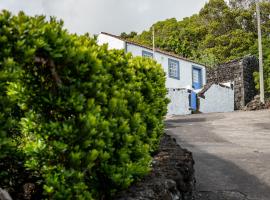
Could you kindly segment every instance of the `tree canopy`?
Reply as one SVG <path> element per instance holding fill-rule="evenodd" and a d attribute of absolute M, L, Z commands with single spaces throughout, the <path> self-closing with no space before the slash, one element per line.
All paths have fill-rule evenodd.
<path fill-rule="evenodd" d="M 179 21 L 173 18 L 158 22 L 152 25 L 149 30 L 146 30 L 139 34 L 128 34 L 124 33 L 124 37 L 147 45 L 151 45 L 152 39 L 152 27 L 155 27 L 155 39 L 157 47 L 187 57 L 200 61 L 210 66 L 237 58 L 247 54 L 255 53 L 253 46 L 256 45 L 257 35 L 257 30 L 255 10 L 255 5 L 251 1 L 243 0 L 231 0 L 228 5 L 224 0 L 210 0 L 200 11 L 199 13 L 183 19 Z M 270 1 L 264 1 L 261 3 L 262 17 L 262 27 L 264 35 L 264 39 L 268 38 L 270 27 L 270 20 L 269 16 L 270 10 Z"/>
<path fill-rule="evenodd" d="M 257 32 L 256 7 L 253 0 L 231 0 L 227 3 L 223 0 L 209 0 L 200 11 L 200 12 L 191 16 L 178 21 L 174 18 L 169 19 L 155 23 L 150 28 L 137 35 L 131 35 L 130 40 L 147 45 L 151 45 L 152 41 L 152 28 L 155 27 L 155 43 L 158 48 L 175 53 L 202 63 L 209 67 L 251 54 L 257 55 Z M 260 3 L 261 9 L 261 15 L 263 39 L 264 49 L 265 72 L 266 80 L 270 76 L 269 71 L 270 65 L 270 58 L 268 54 L 269 50 L 270 36 L 270 0 L 265 0 Z M 268 84 L 270 81 L 268 79 L 265 86 L 269 88 Z"/>

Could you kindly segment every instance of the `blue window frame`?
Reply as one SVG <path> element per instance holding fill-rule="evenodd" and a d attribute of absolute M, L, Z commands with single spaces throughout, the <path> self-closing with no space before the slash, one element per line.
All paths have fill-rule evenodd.
<path fill-rule="evenodd" d="M 178 79 L 179 81 L 180 77 L 179 62 L 180 61 L 174 60 L 169 58 L 168 61 L 168 74 L 170 78 Z"/>
<path fill-rule="evenodd" d="M 142 56 L 145 57 L 153 58 L 153 53 L 152 52 L 144 51 L 143 49 L 142 54 Z"/>

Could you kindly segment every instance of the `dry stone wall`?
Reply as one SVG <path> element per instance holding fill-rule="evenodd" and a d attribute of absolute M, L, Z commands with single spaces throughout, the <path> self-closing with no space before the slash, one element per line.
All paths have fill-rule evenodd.
<path fill-rule="evenodd" d="M 245 105 L 251 101 L 257 93 L 254 82 L 253 73 L 259 69 L 258 60 L 255 56 L 246 56 L 245 58 L 239 59 L 220 65 L 214 69 L 207 69 L 207 83 L 219 83 L 232 82 L 234 85 L 234 109 L 239 110 L 244 109 Z"/>
<path fill-rule="evenodd" d="M 185 149 L 183 149 L 177 144 L 175 139 L 165 133 L 161 141 L 160 146 L 158 153 L 154 156 L 152 164 L 152 170 L 150 174 L 132 186 L 127 190 L 120 192 L 114 200 L 193 200 L 194 198 L 195 187 L 194 164 L 192 153 Z M 172 121 L 168 120 L 166 121 L 168 127 L 173 126 Z"/>

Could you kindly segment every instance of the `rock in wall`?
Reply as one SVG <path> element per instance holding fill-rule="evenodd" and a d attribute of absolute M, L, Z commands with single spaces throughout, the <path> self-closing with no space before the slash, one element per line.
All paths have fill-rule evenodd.
<path fill-rule="evenodd" d="M 258 60 L 255 56 L 253 57 L 248 57 L 242 60 L 243 70 L 243 81 L 244 89 L 244 100 L 245 105 L 254 99 L 254 98 L 258 93 L 258 92 L 255 87 L 255 83 L 253 74 L 254 72 L 259 70 L 259 65 Z"/>

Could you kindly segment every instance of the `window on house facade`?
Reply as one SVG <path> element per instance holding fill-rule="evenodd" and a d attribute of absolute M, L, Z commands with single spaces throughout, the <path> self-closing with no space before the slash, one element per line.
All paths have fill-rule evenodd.
<path fill-rule="evenodd" d="M 179 61 L 171 59 L 168 59 L 168 74 L 170 78 L 179 79 L 180 79 L 179 72 Z"/>
<path fill-rule="evenodd" d="M 152 52 L 144 51 L 143 49 L 142 54 L 142 56 L 145 57 L 153 58 L 153 53 Z"/>

